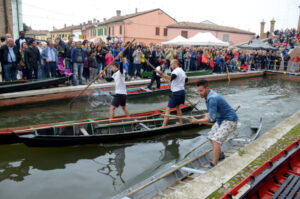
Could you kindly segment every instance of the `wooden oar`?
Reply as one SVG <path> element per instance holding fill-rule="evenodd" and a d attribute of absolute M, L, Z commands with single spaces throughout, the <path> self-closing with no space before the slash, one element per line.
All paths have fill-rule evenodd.
<path fill-rule="evenodd" d="M 76 99 L 82 95 L 89 87 L 92 84 L 100 77 L 104 74 L 104 73 L 110 66 L 114 64 L 114 63 L 120 56 L 121 55 L 123 54 L 128 47 L 132 45 L 132 43 L 136 40 L 134 39 L 114 58 L 111 63 L 104 68 L 94 79 L 94 80 L 91 81 L 77 96 L 73 98 L 69 105 L 70 105 L 70 111 L 72 108 L 72 106 Z"/>

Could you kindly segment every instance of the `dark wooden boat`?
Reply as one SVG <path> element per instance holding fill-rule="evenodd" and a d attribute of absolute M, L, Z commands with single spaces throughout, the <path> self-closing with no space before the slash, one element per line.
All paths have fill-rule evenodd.
<path fill-rule="evenodd" d="M 163 194 L 168 191 L 176 191 L 183 184 L 185 184 L 207 172 L 209 169 L 209 161 L 211 161 L 212 153 L 211 145 L 208 139 L 202 142 L 196 150 L 177 164 L 168 164 L 166 169 L 131 187 L 127 189 L 113 197 L 110 199 L 140 199 L 163 198 L 167 195 Z M 262 120 L 261 118 L 256 125 L 251 127 L 247 127 L 243 129 L 239 129 L 230 136 L 225 142 L 222 146 L 222 150 L 225 154 L 225 157 L 228 157 L 233 154 L 239 149 L 243 147 L 252 142 L 259 137 L 261 131 L 262 125 Z"/>
<path fill-rule="evenodd" d="M 59 126 L 36 129 L 32 131 L 32 134 L 18 136 L 21 142 L 30 147 L 45 147 L 77 145 L 95 143 L 118 142 L 126 140 L 164 134 L 174 132 L 177 130 L 186 129 L 193 127 L 200 127 L 199 125 L 191 124 L 188 120 L 184 120 L 182 125 L 178 121 L 178 119 L 170 118 L 167 127 L 161 127 L 163 122 L 164 116 L 160 113 L 155 115 L 151 115 L 144 117 L 139 117 L 114 121 L 98 121 L 81 123 L 69 124 Z M 193 111 L 183 113 L 186 116 L 193 116 L 196 118 L 200 118 L 204 116 L 205 111 Z"/>
<path fill-rule="evenodd" d="M 243 199 L 270 199 L 285 198 L 296 199 L 300 198 L 300 139 L 290 145 L 266 162 L 258 168 L 223 196 L 222 199 L 242 198 Z"/>
<path fill-rule="evenodd" d="M 52 128 L 61 127 L 65 125 L 71 125 L 71 126 L 76 123 L 77 124 L 86 124 L 90 122 L 101 122 L 108 123 L 107 118 L 92 118 L 94 119 L 90 119 L 71 121 L 66 121 L 57 123 L 43 124 L 28 126 L 18 127 L 8 128 L 4 128 L 0 129 L 0 144 L 9 144 L 16 143 L 20 142 L 20 141 L 16 135 L 23 135 L 30 134 L 34 131 L 30 129 L 37 129 L 48 128 L 48 129 Z M 160 108 L 162 109 L 157 109 L 155 110 L 136 113 L 130 115 L 131 118 L 140 118 L 140 119 L 148 117 L 154 117 L 162 114 L 165 110 L 165 108 Z M 190 105 L 185 104 L 180 106 L 182 112 L 187 112 L 191 111 L 194 107 Z M 122 116 L 118 116 L 114 118 L 115 122 L 120 121 L 122 121 L 125 117 L 123 114 Z M 174 107 L 171 111 L 173 113 L 177 112 L 175 108 Z"/>
<path fill-rule="evenodd" d="M 168 93 L 170 92 L 170 85 L 166 84 L 162 85 L 161 85 L 159 89 L 155 88 L 148 89 L 142 88 L 141 87 L 135 88 L 127 89 L 127 98 L 130 99 L 142 97 L 153 96 Z M 93 93 L 93 96 L 96 96 L 104 94 L 115 95 L 115 92 L 112 90 L 108 91 L 104 91 L 98 92 Z"/>
<path fill-rule="evenodd" d="M 14 81 L 10 81 L 6 82 L 7 81 L 1 82 L 0 81 L 0 86 L 9 85 L 17 84 L 22 83 L 28 82 L 30 80 L 18 80 Z"/>
<path fill-rule="evenodd" d="M 25 82 L 2 85 L 0 85 L 0 94 L 3 93 L 7 93 L 23 91 L 39 89 L 52 86 L 57 86 L 64 83 L 68 80 L 69 77 L 65 77 L 52 78 L 40 80 L 36 80 Z"/>

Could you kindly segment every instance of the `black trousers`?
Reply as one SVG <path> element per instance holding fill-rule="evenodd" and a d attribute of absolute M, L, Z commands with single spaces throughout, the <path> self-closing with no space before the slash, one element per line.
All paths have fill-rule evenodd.
<path fill-rule="evenodd" d="M 156 81 L 157 87 L 159 90 L 160 86 L 160 77 L 155 74 L 155 76 L 153 73 L 150 84 L 149 83 L 148 87 L 150 90 L 152 86 L 155 81 Z"/>

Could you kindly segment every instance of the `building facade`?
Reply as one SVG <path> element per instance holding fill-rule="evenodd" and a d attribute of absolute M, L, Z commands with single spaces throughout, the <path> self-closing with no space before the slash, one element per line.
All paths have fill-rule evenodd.
<path fill-rule="evenodd" d="M 50 32 L 47 30 L 29 30 L 28 32 L 27 30 L 25 37 L 29 38 L 33 38 L 40 41 L 47 41 L 47 39 L 49 36 Z"/>
<path fill-rule="evenodd" d="M 12 35 L 15 40 L 19 37 L 19 32 L 23 30 L 23 26 L 22 9 L 22 1 L 20 0 L 1 0 L 0 3 L 0 35 L 4 35 L 7 33 L 13 34 Z"/>
<path fill-rule="evenodd" d="M 168 40 L 170 40 L 180 35 L 188 39 L 200 32 L 208 32 L 212 33 L 215 37 L 225 42 L 229 42 L 230 45 L 233 45 L 241 43 L 250 41 L 251 40 L 255 37 L 255 33 L 254 33 L 236 28 L 232 27 L 225 26 L 221 26 L 210 22 L 209 21 L 205 21 L 200 23 L 188 22 L 181 22 L 174 24 L 169 25 L 167 26 L 168 30 Z"/>
<path fill-rule="evenodd" d="M 70 26 L 66 26 L 65 24 L 64 28 L 59 29 L 53 28 L 53 31 L 50 31 L 50 37 L 53 41 L 54 40 L 58 37 L 60 37 L 62 40 L 67 41 L 69 36 L 71 35 L 75 36 L 77 35 L 81 35 L 82 33 L 82 26 L 78 25 L 76 26 L 74 25 Z"/>
<path fill-rule="evenodd" d="M 161 44 L 160 43 L 168 40 L 168 33 L 167 26 L 175 23 L 177 21 L 160 9 L 154 9 L 150 10 L 141 12 L 136 12 L 132 14 L 124 15 L 122 17 L 120 9 L 116 11 L 116 16 L 104 20 L 96 25 L 92 25 L 88 27 L 86 31 L 85 38 L 89 40 L 99 37 L 106 42 L 107 37 L 117 38 L 125 42 L 130 41 L 134 38 L 136 39 L 136 42 L 142 42 L 146 44 L 153 43 Z"/>

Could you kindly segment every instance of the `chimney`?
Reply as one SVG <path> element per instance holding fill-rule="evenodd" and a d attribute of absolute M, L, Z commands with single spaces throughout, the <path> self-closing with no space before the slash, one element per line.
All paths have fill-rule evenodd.
<path fill-rule="evenodd" d="M 116 10 L 116 16 L 120 17 L 121 15 L 121 10 Z"/>
<path fill-rule="evenodd" d="M 53 30 L 56 30 L 55 26 L 53 26 Z"/>
<path fill-rule="evenodd" d="M 273 37 L 273 33 L 275 28 L 275 24 L 276 20 L 275 22 L 274 17 L 270 22 L 270 31 L 271 39 Z"/>
<path fill-rule="evenodd" d="M 139 12 L 138 11 L 137 7 L 136 9 L 135 7 L 135 13 Z"/>
<path fill-rule="evenodd" d="M 67 27 L 65 23 L 64 26 L 65 29 Z"/>
<path fill-rule="evenodd" d="M 297 31 L 300 31 L 300 13 L 299 15 L 298 24 Z M 300 6 L 299 7 L 300 9 Z"/>
<path fill-rule="evenodd" d="M 89 19 L 88 24 L 92 24 L 92 20 L 90 20 Z"/>
<path fill-rule="evenodd" d="M 96 18 L 93 18 L 93 23 L 96 23 Z"/>
<path fill-rule="evenodd" d="M 103 18 L 103 21 L 106 21 L 106 18 Z"/>
<path fill-rule="evenodd" d="M 261 23 L 260 34 L 260 38 L 262 39 L 266 38 L 265 37 L 264 29 L 265 25 L 264 19 Z"/>

